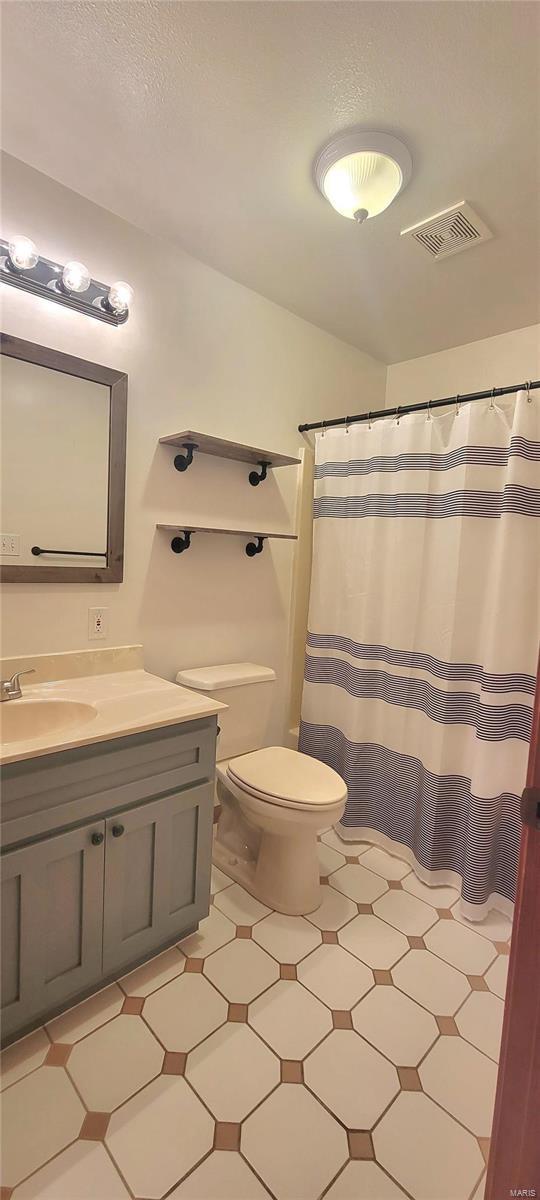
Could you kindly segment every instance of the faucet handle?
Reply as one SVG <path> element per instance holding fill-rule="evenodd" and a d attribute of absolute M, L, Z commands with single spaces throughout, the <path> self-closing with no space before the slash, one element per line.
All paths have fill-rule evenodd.
<path fill-rule="evenodd" d="M 20 687 L 20 677 L 27 674 L 35 673 L 35 668 L 30 668 L 28 669 L 22 670 L 14 673 L 14 674 L 9 681 L 10 685 L 16 690 Z"/>
<path fill-rule="evenodd" d="M 22 693 L 20 685 L 20 677 L 27 674 L 35 673 L 35 668 L 29 668 L 14 673 L 10 679 L 6 680 L 0 680 L 0 701 L 16 699 L 21 697 Z"/>

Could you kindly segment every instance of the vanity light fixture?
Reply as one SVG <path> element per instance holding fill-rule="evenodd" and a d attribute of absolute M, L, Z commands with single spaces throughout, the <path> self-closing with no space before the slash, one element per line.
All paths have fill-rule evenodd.
<path fill-rule="evenodd" d="M 39 259 L 37 248 L 32 240 L 24 236 L 16 235 L 9 241 L 7 262 L 9 269 L 17 271 L 32 269 L 37 263 Z"/>
<path fill-rule="evenodd" d="M 412 170 L 412 159 L 406 146 L 394 136 L 381 133 L 367 133 L 358 129 L 345 132 L 332 139 L 320 152 L 314 164 L 314 178 L 320 191 L 338 213 L 359 223 L 378 215 L 388 207 L 409 181 Z"/>
<path fill-rule="evenodd" d="M 85 265 L 77 261 L 70 261 L 64 266 L 61 277 L 62 287 L 69 293 L 83 293 L 88 290 L 91 280 L 90 274 Z"/>
<path fill-rule="evenodd" d="M 6 283 L 116 326 L 125 323 L 128 318 L 134 292 L 129 284 L 119 280 L 111 285 L 102 283 L 92 278 L 88 269 L 83 263 L 73 260 L 62 266 L 39 255 L 37 248 L 31 239 L 18 234 L 7 241 L 0 239 L 0 279 Z"/>
<path fill-rule="evenodd" d="M 127 312 L 131 304 L 133 296 L 133 290 L 129 284 L 124 281 L 119 281 L 112 284 L 109 290 L 105 303 L 108 308 L 113 312 L 119 315 Z"/>

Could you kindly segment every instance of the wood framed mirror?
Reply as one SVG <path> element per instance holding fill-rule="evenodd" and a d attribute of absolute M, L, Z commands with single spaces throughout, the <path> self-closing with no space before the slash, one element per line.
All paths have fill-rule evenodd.
<path fill-rule="evenodd" d="M 1 358 L 0 414 L 2 434 L 0 512 L 1 529 L 0 580 L 4 582 L 117 583 L 123 580 L 127 397 L 127 374 L 2 333 L 0 337 Z"/>

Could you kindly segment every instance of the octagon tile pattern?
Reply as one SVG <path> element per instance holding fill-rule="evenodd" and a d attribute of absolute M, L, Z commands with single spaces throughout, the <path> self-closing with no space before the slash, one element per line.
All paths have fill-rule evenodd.
<path fill-rule="evenodd" d="M 502 1028 L 504 1005 L 501 999 L 489 992 L 479 992 L 474 990 L 456 1016 L 456 1022 L 461 1035 L 479 1049 L 496 1061 L 498 1060 Z"/>
<path fill-rule="evenodd" d="M 112 1156 L 133 1193 L 137 1196 L 160 1198 L 212 1148 L 215 1123 L 183 1078 L 176 1076 L 161 1076 L 132 1098 L 112 1117 L 105 1140 Z"/>
<path fill-rule="evenodd" d="M 388 887 L 387 882 L 382 877 L 367 869 L 362 864 L 346 864 L 328 878 L 331 886 L 358 903 L 372 903 L 386 891 Z"/>
<path fill-rule="evenodd" d="M 362 858 L 362 865 L 380 875 L 387 880 L 401 880 L 408 875 L 411 870 L 410 866 L 401 859 L 391 855 L 381 848 L 377 846 L 372 846 L 365 853 Z"/>
<path fill-rule="evenodd" d="M 269 1194 L 239 1154 L 215 1150 L 184 1182 L 170 1194 L 168 1200 L 207 1200 L 211 1197 L 218 1197 L 222 1200 L 268 1200 Z"/>
<path fill-rule="evenodd" d="M 490 1137 L 497 1076 L 497 1065 L 461 1038 L 441 1037 L 424 1060 L 419 1070 L 423 1090 L 478 1137 Z"/>
<path fill-rule="evenodd" d="M 83 1106 L 71 1082 L 63 1070 L 43 1066 L 6 1090 L 2 1097 L 2 1186 L 13 1187 L 77 1137 L 85 1114 Z"/>
<path fill-rule="evenodd" d="M 213 904 L 198 931 L 6 1050 L 2 1056 L 4 1115 L 2 1200 L 125 1200 L 128 1195 L 154 1200 L 312 1200 L 405 1200 L 482 1200 L 508 959 L 509 920 L 497 912 L 473 926 L 459 913 L 455 888 L 427 888 L 400 859 L 368 843 L 344 843 L 333 829 L 319 841 L 323 899 L 318 911 L 298 919 L 271 912 L 215 867 L 212 874 Z"/>
<path fill-rule="evenodd" d="M 248 1003 L 267 988 L 279 978 L 279 965 L 253 941 L 238 938 L 228 946 L 222 948 L 209 957 L 205 966 L 205 974 L 228 1000 L 237 1003 Z"/>
<path fill-rule="evenodd" d="M 163 1059 L 161 1048 L 149 1029 L 141 1022 L 128 1015 L 120 1015 L 78 1043 L 73 1049 L 68 1062 L 68 1072 L 88 1108 L 93 1111 L 110 1112 L 160 1072 Z"/>
<path fill-rule="evenodd" d="M 453 1016 L 470 992 L 470 986 L 464 975 L 426 950 L 412 950 L 392 969 L 392 977 L 398 988 L 436 1015 L 444 1015 Z"/>
<path fill-rule="evenodd" d="M 438 1037 L 439 1029 L 433 1016 L 395 987 L 375 986 L 356 1007 L 352 1014 L 353 1028 L 396 1065 L 416 1067 Z"/>
<path fill-rule="evenodd" d="M 94 1195 L 107 1200 L 129 1200 L 129 1193 L 103 1145 L 87 1141 L 76 1141 L 50 1163 L 39 1170 L 18 1188 L 14 1192 L 15 1200 L 84 1200 L 89 1195 Z"/>
<path fill-rule="evenodd" d="M 417 1200 L 454 1200 L 458 1196 L 468 1196 L 481 1176 L 484 1166 L 484 1161 L 477 1142 L 472 1136 L 426 1096 L 418 1092 L 401 1092 L 374 1132 L 373 1139 L 378 1162 Z"/>
<path fill-rule="evenodd" d="M 243 1124 L 241 1147 L 243 1154 L 276 1195 L 285 1200 L 313 1200 L 321 1194 L 348 1157 L 348 1145 L 345 1131 L 325 1110 L 306 1089 L 283 1083 Z"/>
<path fill-rule="evenodd" d="M 249 1008 L 249 1023 L 280 1057 L 286 1059 L 301 1060 L 333 1028 L 331 1012 L 298 982 L 282 980 L 261 996 Z"/>
<path fill-rule="evenodd" d="M 308 914 L 307 919 L 320 930 L 337 931 L 355 916 L 358 911 L 356 904 L 332 887 L 328 886 L 322 889 L 322 897 L 320 907 L 312 913 Z"/>
<path fill-rule="evenodd" d="M 229 1122 L 240 1122 L 280 1081 L 280 1061 L 246 1024 L 234 1024 L 226 1023 L 189 1055 L 186 1070 L 187 1079 L 218 1121 Z"/>
<path fill-rule="evenodd" d="M 372 971 L 349 954 L 338 945 L 322 945 L 301 962 L 297 969 L 297 979 L 331 1009 L 352 1009 L 353 1005 L 373 986 L 374 979 Z"/>
<path fill-rule="evenodd" d="M 280 963 L 297 963 L 321 943 L 321 935 L 312 924 L 302 917 L 292 917 L 276 912 L 266 917 L 253 927 L 253 939 Z"/>
<path fill-rule="evenodd" d="M 453 920 L 443 920 L 434 925 L 425 935 L 424 940 L 427 948 L 465 974 L 482 975 L 497 956 L 494 946 L 484 938 Z"/>
<path fill-rule="evenodd" d="M 166 1050 L 188 1051 L 205 1038 L 227 1019 L 228 1006 L 225 1000 L 202 975 L 185 973 L 148 997 L 144 1006 L 144 1018 Z"/>
<path fill-rule="evenodd" d="M 380 1116 L 400 1089 L 397 1071 L 383 1056 L 353 1031 L 336 1030 L 304 1061 L 304 1082 L 348 1129 L 371 1129 Z"/>
<path fill-rule="evenodd" d="M 2 1090 L 43 1064 L 51 1045 L 50 1041 L 44 1029 L 38 1029 L 9 1047 L 2 1053 L 1 1064 L 1 1078 L 0 1083 Z"/>
<path fill-rule="evenodd" d="M 392 890 L 380 898 L 374 906 L 374 913 L 407 935 L 422 936 L 437 920 L 437 912 L 423 901 L 403 890 L 396 891 Z"/>
<path fill-rule="evenodd" d="M 338 942 L 349 951 L 373 969 L 390 969 L 409 949 L 408 939 L 400 932 L 374 915 L 363 913 L 350 922 L 338 932 Z"/>

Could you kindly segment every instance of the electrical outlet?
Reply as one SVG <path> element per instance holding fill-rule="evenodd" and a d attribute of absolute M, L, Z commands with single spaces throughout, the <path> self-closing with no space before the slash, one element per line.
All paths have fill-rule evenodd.
<path fill-rule="evenodd" d="M 106 639 L 108 631 L 108 609 L 100 607 L 88 608 L 88 640 Z"/>
<path fill-rule="evenodd" d="M 0 555 L 3 556 L 16 556 L 20 555 L 20 535 L 10 534 L 1 534 Z"/>

